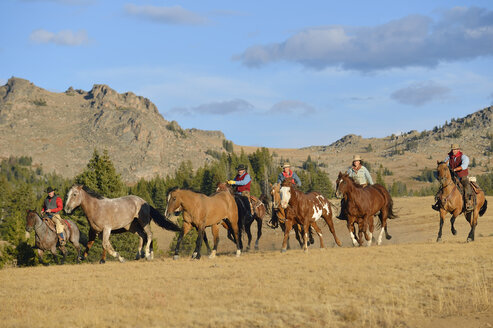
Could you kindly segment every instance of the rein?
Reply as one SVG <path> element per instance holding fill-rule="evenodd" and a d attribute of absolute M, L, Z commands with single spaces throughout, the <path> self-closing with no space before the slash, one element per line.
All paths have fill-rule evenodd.
<path fill-rule="evenodd" d="M 445 205 L 448 201 L 452 195 L 454 191 L 455 190 L 457 189 L 457 185 L 451 180 L 450 181 L 447 185 L 441 187 L 442 192 L 443 192 L 445 188 L 449 186 L 451 184 L 453 184 L 453 188 L 451 192 L 448 195 L 443 201 L 441 199 L 442 206 L 446 206 Z"/>

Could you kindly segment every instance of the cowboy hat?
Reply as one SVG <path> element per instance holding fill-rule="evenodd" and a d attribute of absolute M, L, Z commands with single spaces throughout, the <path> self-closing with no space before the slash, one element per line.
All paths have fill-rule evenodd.
<path fill-rule="evenodd" d="M 354 155 L 352 161 L 352 162 L 356 161 L 360 161 L 363 159 L 359 156 L 361 155 Z"/>
<path fill-rule="evenodd" d="M 244 164 L 239 164 L 236 169 L 237 170 L 246 170 L 246 168 Z"/>
<path fill-rule="evenodd" d="M 458 149 L 460 149 L 459 145 L 454 143 L 455 144 L 451 144 L 451 150 Z"/>
<path fill-rule="evenodd" d="M 288 163 L 284 163 L 282 167 L 283 169 L 285 168 L 289 168 L 292 166 Z"/>
<path fill-rule="evenodd" d="M 49 186 L 46 190 L 46 193 L 49 193 L 54 191 L 57 189 L 52 188 L 54 187 Z"/>

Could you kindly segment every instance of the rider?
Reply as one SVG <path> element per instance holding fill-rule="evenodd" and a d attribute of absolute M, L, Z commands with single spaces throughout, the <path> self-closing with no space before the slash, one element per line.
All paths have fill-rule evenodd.
<path fill-rule="evenodd" d="M 295 182 L 298 187 L 302 186 L 301 185 L 301 182 L 297 174 L 290 169 L 290 167 L 291 167 L 289 163 L 285 163 L 282 167 L 283 171 L 279 173 L 277 181 L 277 183 L 281 183 L 286 179 L 290 179 L 291 177 L 291 181 L 294 185 Z"/>
<path fill-rule="evenodd" d="M 353 155 L 352 166 L 348 168 L 347 173 L 351 178 L 353 178 L 355 182 L 363 187 L 374 184 L 371 176 L 367 168 L 361 164 L 362 158 L 358 155 Z M 341 213 L 336 217 L 342 220 L 347 220 L 347 216 L 344 210 L 345 206 L 345 202 L 344 197 L 341 201 Z"/>
<path fill-rule="evenodd" d="M 60 241 L 60 245 L 65 245 L 66 241 L 64 235 L 64 226 L 62 222 L 62 219 L 59 213 L 63 208 L 63 201 L 60 196 L 55 194 L 55 189 L 50 186 L 46 190 L 48 195 L 45 200 L 43 206 L 41 213 L 46 217 L 50 218 L 54 222 L 56 226 L 56 232 Z"/>
<path fill-rule="evenodd" d="M 448 164 L 449 168 L 456 174 L 460 181 L 464 189 L 465 208 L 467 212 L 474 210 L 475 195 L 469 182 L 468 173 L 469 157 L 462 153 L 458 144 L 452 144 L 451 149 L 447 157 L 444 162 Z M 431 207 L 439 212 L 439 198 L 437 193 L 437 202 Z"/>
<path fill-rule="evenodd" d="M 234 179 L 235 180 L 230 180 L 229 179 L 228 184 L 233 185 L 236 187 L 236 191 L 243 196 L 247 197 L 248 200 L 250 205 L 251 214 L 253 215 L 253 207 L 251 201 L 250 194 L 251 178 L 246 169 L 245 165 L 241 164 L 239 164 L 237 168 L 237 174 Z"/>

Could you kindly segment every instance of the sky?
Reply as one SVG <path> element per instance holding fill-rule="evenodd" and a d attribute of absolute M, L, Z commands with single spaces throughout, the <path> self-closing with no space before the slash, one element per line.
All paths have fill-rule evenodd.
<path fill-rule="evenodd" d="M 105 84 L 121 93 L 130 91 L 150 99 L 167 121 L 176 120 L 182 127 L 222 131 L 226 138 L 240 145 L 292 148 L 330 144 L 348 134 L 356 134 L 366 138 L 387 136 L 415 130 L 430 130 L 454 118 L 463 117 L 493 104 L 493 0 L 456 1 L 452 0 L 425 1 L 365 0 L 343 1 L 316 0 L 310 1 L 163 1 L 139 0 L 119 1 L 97 0 L 1 0 L 0 8 L 0 86 L 13 76 L 26 79 L 47 90 L 61 93 L 70 87 L 89 91 L 94 84 Z"/>

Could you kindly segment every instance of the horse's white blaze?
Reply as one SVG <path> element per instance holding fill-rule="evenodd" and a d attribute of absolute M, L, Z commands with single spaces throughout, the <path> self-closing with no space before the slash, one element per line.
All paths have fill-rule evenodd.
<path fill-rule="evenodd" d="M 377 245 L 381 245 L 384 231 L 384 228 L 382 227 L 377 241 Z"/>
<path fill-rule="evenodd" d="M 353 232 L 351 232 L 350 235 L 352 240 L 353 246 L 357 246 L 358 245 L 358 241 L 357 241 Z"/>
<path fill-rule="evenodd" d="M 290 191 L 290 187 L 284 187 L 281 187 L 280 191 L 281 203 L 281 207 L 284 209 L 286 209 L 288 205 L 291 195 Z"/>

